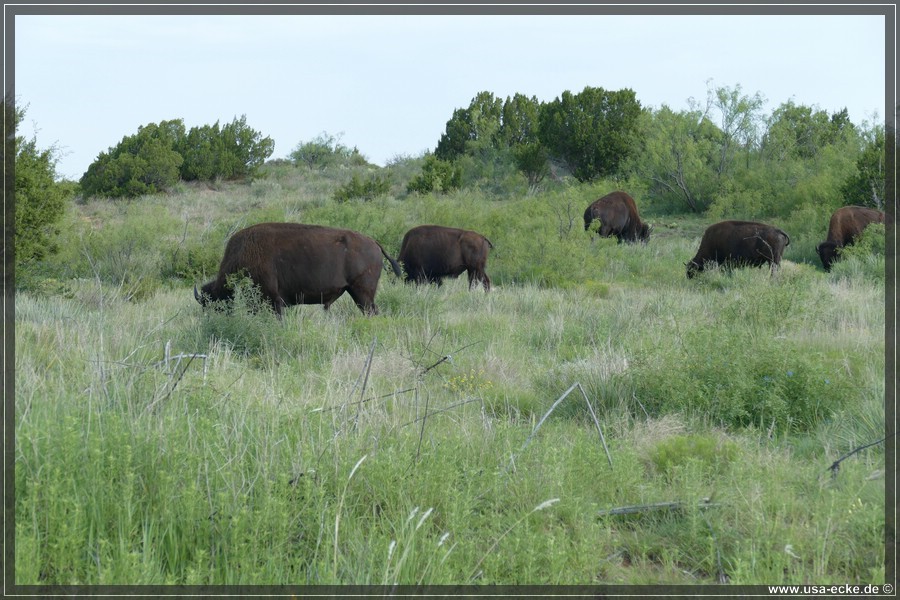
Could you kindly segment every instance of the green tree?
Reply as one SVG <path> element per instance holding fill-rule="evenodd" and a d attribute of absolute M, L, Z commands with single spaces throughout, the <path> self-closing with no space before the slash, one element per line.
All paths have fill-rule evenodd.
<path fill-rule="evenodd" d="M 841 195 L 844 204 L 853 204 L 873 207 L 884 211 L 885 187 L 885 130 L 883 125 L 877 125 L 865 134 L 866 140 L 865 145 L 856 163 L 857 172 L 846 180 L 841 187 Z"/>
<path fill-rule="evenodd" d="M 246 115 L 242 116 L 220 128 L 218 121 L 211 126 L 194 127 L 183 137 L 175 147 L 184 159 L 180 170 L 181 178 L 186 181 L 196 180 L 209 181 L 219 178 L 230 180 L 253 177 L 264 162 L 274 151 L 274 141 L 249 127 L 246 122 Z"/>
<path fill-rule="evenodd" d="M 177 148 L 183 159 L 180 170 L 181 178 L 186 181 L 212 181 L 219 172 L 219 161 L 224 149 L 223 139 L 220 134 L 218 122 L 211 126 L 193 127 L 181 141 Z"/>
<path fill-rule="evenodd" d="M 261 133 L 248 126 L 246 122 L 246 116 L 242 115 L 221 128 L 222 149 L 219 161 L 219 171 L 217 175 L 227 179 L 239 179 L 253 177 L 259 168 L 274 151 L 274 141 L 269 137 L 262 137 Z"/>
<path fill-rule="evenodd" d="M 443 160 L 454 160 L 465 154 L 475 156 L 482 154 L 490 154 L 490 151 L 499 147 L 499 137 L 503 106 L 503 102 L 489 91 L 481 91 L 473 98 L 468 108 L 455 110 L 440 139 L 434 153 L 437 158 Z"/>
<path fill-rule="evenodd" d="M 577 95 L 567 91 L 553 101 L 542 106 L 540 117 L 540 139 L 551 155 L 564 163 L 578 180 L 584 182 L 614 175 L 618 172 L 621 163 L 629 157 L 636 144 L 638 132 L 637 123 L 642 110 L 633 90 L 608 91 L 588 86 Z"/>
<path fill-rule="evenodd" d="M 333 165 L 346 164 L 361 166 L 368 164 L 365 158 L 356 147 L 350 148 L 340 143 L 341 134 L 334 136 L 324 131 L 310 141 L 299 143 L 289 156 L 296 165 L 306 164 L 309 170 L 318 169 L 325 169 Z"/>
<path fill-rule="evenodd" d="M 445 131 L 440 138 L 434 152 L 435 156 L 440 160 L 450 161 L 464 155 L 466 151 L 466 145 L 469 140 L 474 138 L 474 134 L 473 127 L 470 121 L 468 110 L 460 108 L 461 109 L 455 109 L 451 118 L 447 123 L 445 127 Z"/>
<path fill-rule="evenodd" d="M 846 108 L 829 116 L 827 112 L 802 105 L 798 105 L 790 101 L 779 106 L 768 119 L 766 131 L 761 140 L 761 150 L 764 158 L 775 161 L 782 161 L 790 158 L 813 159 L 828 145 L 832 145 L 849 135 L 855 133 L 855 126 L 850 122 Z"/>
<path fill-rule="evenodd" d="M 442 160 L 430 153 L 425 155 L 421 173 L 412 179 L 407 186 L 407 191 L 412 193 L 447 192 L 460 188 L 462 177 L 461 169 L 451 161 Z"/>
<path fill-rule="evenodd" d="M 126 137 L 115 147 L 99 155 L 80 180 L 82 192 L 87 196 L 132 197 L 164 191 L 178 183 L 183 159 L 175 148 L 184 134 L 184 124 L 178 119 L 140 127 L 135 135 Z"/>
<path fill-rule="evenodd" d="M 511 148 L 524 144 L 532 144 L 539 141 L 539 134 L 541 105 L 535 96 L 530 97 L 517 93 L 512 97 L 507 97 L 502 106 L 500 136 L 503 144 Z"/>
<path fill-rule="evenodd" d="M 715 167 L 717 178 L 722 182 L 727 178 L 737 159 L 738 152 L 742 150 L 748 159 L 756 144 L 760 126 L 762 122 L 761 111 L 765 101 L 762 95 L 758 92 L 751 96 L 741 94 L 741 86 L 737 84 L 736 88 L 721 87 L 713 89 L 708 87 L 706 109 L 703 114 L 705 118 L 713 119 L 712 113 L 716 112 L 719 118 L 717 142 L 718 161 Z"/>
<path fill-rule="evenodd" d="M 57 160 L 54 149 L 39 149 L 35 137 L 28 139 L 15 134 L 14 143 L 15 153 L 14 170 L 15 230 L 14 234 L 15 266 L 21 281 L 33 265 L 59 250 L 56 240 L 59 233 L 59 224 L 66 210 L 67 202 L 71 196 L 71 187 L 56 181 L 55 171 Z M 17 129 L 25 114 L 25 109 L 17 109 L 9 96 L 5 100 L 5 117 L 8 130 Z M 4 158 L 11 145 L 7 143 L 4 147 Z"/>
<path fill-rule="evenodd" d="M 355 173 L 353 173 L 349 182 L 337 188 L 333 194 L 333 198 L 339 202 L 343 202 L 358 199 L 365 201 L 370 201 L 377 197 L 387 194 L 390 191 L 391 185 L 390 175 L 382 177 L 376 174 L 364 180 Z"/>
<path fill-rule="evenodd" d="M 516 165 L 525 177 L 528 183 L 530 192 L 534 192 L 550 171 L 549 162 L 549 154 L 546 148 L 540 142 L 537 141 L 533 142 L 528 142 L 515 145 L 512 150 Z"/>
<path fill-rule="evenodd" d="M 717 186 L 716 166 L 719 157 L 718 150 L 721 134 L 717 127 L 698 110 L 674 112 L 664 104 L 659 110 L 646 112 L 640 120 L 642 133 L 638 136 L 641 141 L 638 152 L 630 159 L 624 170 L 649 182 L 649 193 L 663 203 L 684 205 L 693 212 L 703 212 L 713 200 Z"/>
<path fill-rule="evenodd" d="M 526 178 L 530 189 L 533 193 L 549 172 L 549 153 L 539 139 L 541 106 L 536 97 L 529 98 L 518 93 L 511 98 L 507 98 L 503 105 L 501 126 L 499 136 L 502 143 L 511 149 L 516 167 Z"/>

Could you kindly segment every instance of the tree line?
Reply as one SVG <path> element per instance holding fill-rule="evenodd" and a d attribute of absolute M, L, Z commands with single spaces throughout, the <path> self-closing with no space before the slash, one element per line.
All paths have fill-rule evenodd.
<path fill-rule="evenodd" d="M 548 103 L 519 93 L 502 100 L 489 91 L 478 92 L 467 107 L 454 110 L 432 152 L 405 161 L 415 163 L 415 172 L 404 171 L 408 194 L 440 193 L 473 186 L 502 197 L 522 185 L 533 194 L 550 180 L 588 182 L 602 179 L 637 188 L 657 211 L 705 213 L 711 217 L 785 215 L 804 205 L 835 207 L 849 203 L 883 209 L 885 194 L 885 125 L 851 123 L 846 109 L 832 113 L 787 101 L 765 115 L 761 94 L 745 94 L 740 87 L 708 87 L 704 101 L 690 99 L 685 110 L 643 107 L 631 89 L 611 91 L 589 86 L 577 93 L 566 91 Z M 250 127 L 243 115 L 229 123 L 186 128 L 181 118 L 147 124 L 98 156 L 78 182 L 55 182 L 56 150 L 39 148 L 35 139 L 8 138 L 4 151 L 15 156 L 16 265 L 37 261 L 53 250 L 53 240 L 67 201 L 74 196 L 119 198 L 166 192 L 180 181 L 245 180 L 254 178 L 275 149 L 273 140 Z M 313 140 L 299 143 L 287 158 L 298 167 L 325 169 L 335 166 L 372 167 L 357 148 L 349 148 L 325 132 Z M 336 201 L 365 200 L 390 192 L 394 170 L 385 169 L 362 178 L 356 174 L 333 194 Z M 6 122 L 18 126 L 26 112 L 5 98 Z"/>
<path fill-rule="evenodd" d="M 411 183 L 415 191 L 444 191 L 484 177 L 490 165 L 512 165 L 524 176 L 533 190 L 548 176 L 570 175 L 581 183 L 605 178 L 641 180 L 655 203 L 678 211 L 727 213 L 731 209 L 760 214 L 786 214 L 803 203 L 831 203 L 836 196 L 844 203 L 883 208 L 885 191 L 885 133 L 883 125 L 857 126 L 851 122 L 846 109 L 832 113 L 787 101 L 767 116 L 763 111 L 764 100 L 759 93 L 748 95 L 738 86 L 709 88 L 704 102 L 691 99 L 686 110 L 676 111 L 665 105 L 657 109 L 642 107 L 632 89 L 612 91 L 590 86 L 578 93 L 566 91 L 548 103 L 518 93 L 503 100 L 486 91 L 479 92 L 466 108 L 455 109 L 432 154 L 426 156 L 423 173 L 436 174 Z"/>

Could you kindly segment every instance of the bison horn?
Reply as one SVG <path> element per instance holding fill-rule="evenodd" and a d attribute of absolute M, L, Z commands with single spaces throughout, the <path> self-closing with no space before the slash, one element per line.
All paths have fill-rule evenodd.
<path fill-rule="evenodd" d="M 194 287 L 194 296 L 197 302 L 201 304 L 202 305 L 203 304 L 202 299 L 197 289 L 196 284 Z"/>

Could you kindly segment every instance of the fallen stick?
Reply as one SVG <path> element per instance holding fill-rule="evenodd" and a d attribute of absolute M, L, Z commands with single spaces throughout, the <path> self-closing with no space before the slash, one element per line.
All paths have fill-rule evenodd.
<path fill-rule="evenodd" d="M 876 441 L 859 447 L 855 449 L 849 453 L 841 457 L 834 462 L 829 468 L 832 472 L 832 478 L 835 478 L 840 467 L 840 463 L 854 454 L 862 450 L 885 441 L 888 437 L 892 437 L 897 434 L 895 433 L 891 436 L 887 436 L 881 439 Z"/>
<path fill-rule="evenodd" d="M 599 511 L 597 516 L 613 516 L 631 514 L 646 512 L 658 512 L 684 508 L 688 505 L 682 502 L 675 501 L 673 502 L 663 502 L 641 505 L 636 505 L 621 507 Z M 718 507 L 719 503 L 712 503 L 709 498 L 704 498 L 695 506 L 699 508 Z"/>

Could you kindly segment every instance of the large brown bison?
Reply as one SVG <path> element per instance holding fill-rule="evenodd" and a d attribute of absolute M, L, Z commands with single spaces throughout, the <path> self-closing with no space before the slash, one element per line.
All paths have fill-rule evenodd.
<path fill-rule="evenodd" d="M 772 275 L 780 263 L 784 249 L 790 244 L 789 236 L 783 231 L 773 226 L 755 222 L 727 220 L 709 226 L 703 234 L 697 254 L 686 265 L 688 278 L 692 278 L 696 272 L 704 270 L 704 265 L 708 260 L 729 266 L 759 266 L 769 263 Z"/>
<path fill-rule="evenodd" d="M 421 225 L 411 229 L 405 234 L 397 260 L 403 264 L 408 282 L 424 283 L 428 282 L 435 283 L 440 286 L 444 277 L 458 277 L 463 271 L 467 271 L 470 289 L 479 282 L 483 283 L 485 291 L 489 291 L 491 282 L 485 270 L 489 249 L 494 247 L 484 235 L 472 231 L 434 225 Z"/>
<path fill-rule="evenodd" d="M 614 191 L 598 199 L 588 206 L 584 214 L 585 231 L 588 230 L 593 220 L 600 220 L 599 235 L 605 237 L 615 236 L 618 242 L 635 242 L 639 240 L 644 242 L 649 238 L 650 230 L 649 225 L 641 221 L 635 202 L 631 196 L 622 191 Z"/>
<path fill-rule="evenodd" d="M 226 285 L 228 275 L 244 272 L 260 289 L 263 297 L 269 302 L 280 319 L 284 307 L 300 304 L 323 304 L 326 309 L 346 291 L 365 314 L 378 314 L 374 299 L 383 264 L 382 257 L 387 258 L 396 275 L 401 275 L 398 263 L 388 255 L 378 243 L 365 235 L 352 231 L 321 226 L 292 223 L 261 223 L 238 231 L 228 241 L 217 278 L 202 286 L 200 294 L 194 287 L 195 298 L 203 305 L 210 301 L 233 299 L 233 290 Z"/>
<path fill-rule="evenodd" d="M 831 217 L 826 240 L 817 246 L 817 251 L 826 272 L 830 271 L 833 263 L 837 258 L 841 248 L 853 244 L 856 239 L 870 223 L 884 223 L 885 216 L 883 212 L 874 209 L 857 206 L 846 206 L 836 210 Z"/>

